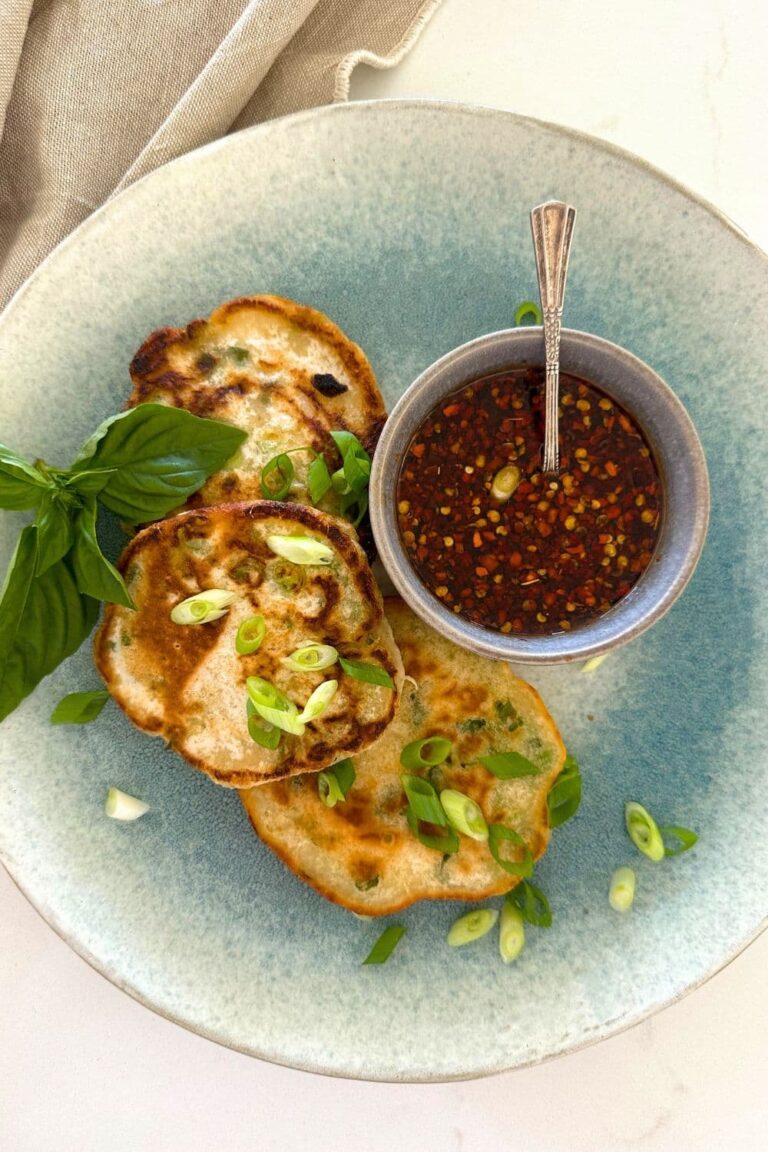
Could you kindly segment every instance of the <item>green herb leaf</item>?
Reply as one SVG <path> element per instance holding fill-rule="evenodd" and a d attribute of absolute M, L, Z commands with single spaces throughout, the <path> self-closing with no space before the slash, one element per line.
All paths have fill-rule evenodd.
<path fill-rule="evenodd" d="M 114 474 L 114 468 L 101 470 L 78 472 L 68 477 L 65 482 L 65 489 L 74 491 L 87 498 L 97 496 L 103 489 Z"/>
<path fill-rule="evenodd" d="M 366 965 L 382 964 L 386 962 L 405 933 L 405 926 L 399 925 L 389 925 L 379 937 L 366 958 L 362 963 Z"/>
<path fill-rule="evenodd" d="M 535 926 L 548 927 L 552 925 L 552 911 L 546 895 L 537 887 L 526 880 L 522 880 L 505 898 L 522 911 L 524 919 Z"/>
<path fill-rule="evenodd" d="M 65 556 L 72 546 L 74 535 L 72 520 L 72 513 L 76 511 L 76 505 L 70 509 L 66 507 L 59 493 L 55 489 L 44 493 L 40 503 L 35 523 L 38 529 L 37 575 L 41 574 Z"/>
<path fill-rule="evenodd" d="M 331 477 L 323 455 L 319 455 L 309 464 L 306 481 L 311 501 L 316 505 L 326 494 L 331 487 Z"/>
<path fill-rule="evenodd" d="M 95 720 L 101 712 L 109 698 L 109 693 L 105 690 L 95 690 L 84 692 L 78 692 L 67 695 L 58 702 L 50 718 L 51 724 L 84 724 Z"/>
<path fill-rule="evenodd" d="M 548 795 L 547 801 L 549 822 L 550 829 L 558 827 L 570 819 L 577 811 L 581 802 L 582 788 L 580 769 L 578 764 L 573 757 L 567 754 L 564 766 Z"/>
<path fill-rule="evenodd" d="M 132 524 L 156 520 L 180 505 L 230 459 L 246 438 L 246 432 L 222 422 L 198 418 L 185 410 L 149 403 L 140 405 L 103 423 L 83 447 L 71 471 L 72 483 L 76 474 L 109 469 L 114 470 L 99 494 L 100 501 L 123 519 Z"/>
<path fill-rule="evenodd" d="M 494 753 L 478 758 L 479 762 L 497 778 L 502 780 L 525 777 L 539 774 L 541 770 L 538 766 L 518 752 L 511 751 L 503 753 Z"/>
<path fill-rule="evenodd" d="M 135 608 L 121 575 L 102 553 L 98 541 L 96 531 L 96 503 L 90 503 L 81 509 L 76 522 L 76 537 L 72 555 L 72 563 L 79 591 L 98 600 L 118 604 L 131 609 Z"/>
<path fill-rule="evenodd" d="M 345 659 L 339 655 L 339 663 L 345 673 L 360 681 L 385 687 L 395 690 L 395 684 L 388 672 L 379 665 L 373 665 L 358 661 Z"/>
<path fill-rule="evenodd" d="M 11 510 L 22 510 L 37 507 L 46 491 L 54 487 L 52 482 L 37 469 L 18 454 L 4 445 L 0 444 L 0 508 Z"/>
<path fill-rule="evenodd" d="M 98 603 L 89 597 L 80 595 L 68 559 L 59 560 L 39 576 L 35 576 L 38 550 L 38 528 L 32 524 L 22 531 L 5 582 L 0 601 L 0 721 L 9 715 L 43 678 L 79 647 L 91 630 L 98 614 Z"/>
<path fill-rule="evenodd" d="M 659 827 L 659 831 L 664 841 L 665 855 L 669 857 L 679 855 L 691 849 L 698 841 L 698 834 L 687 828 L 680 826 L 669 825 Z M 670 847 L 667 842 L 671 838 L 677 841 L 677 845 Z"/>
<path fill-rule="evenodd" d="M 530 850 L 521 836 L 510 828 L 500 824 L 491 824 L 489 828 L 489 848 L 494 859 L 498 865 L 511 875 L 525 878 L 530 877 L 533 871 L 534 861 Z M 503 842 L 508 842 L 516 846 L 524 847 L 523 859 L 521 862 L 508 860 L 500 854 Z"/>

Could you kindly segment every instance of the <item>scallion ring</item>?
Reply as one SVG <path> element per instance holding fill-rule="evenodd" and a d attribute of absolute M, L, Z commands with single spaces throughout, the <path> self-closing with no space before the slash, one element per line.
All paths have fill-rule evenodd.
<path fill-rule="evenodd" d="M 525 946 L 525 930 L 523 916 L 519 908 L 506 900 L 502 907 L 500 918 L 499 948 L 501 957 L 504 963 L 510 963 L 519 956 Z"/>
<path fill-rule="evenodd" d="M 627 912 L 632 906 L 635 894 L 636 876 L 632 868 L 625 866 L 616 869 L 612 874 L 609 892 L 609 901 L 612 908 L 619 912 Z"/>
<path fill-rule="evenodd" d="M 386 962 L 405 933 L 405 926 L 399 925 L 389 925 L 378 938 L 368 955 L 362 963 L 366 965 L 373 965 L 382 964 Z"/>
<path fill-rule="evenodd" d="M 505 898 L 515 905 L 522 913 L 524 920 L 536 926 L 546 928 L 552 925 L 552 909 L 544 892 L 527 880 L 522 880 Z"/>
<path fill-rule="evenodd" d="M 440 802 L 451 826 L 461 833 L 479 841 L 487 841 L 489 835 L 488 826 L 480 806 L 470 797 L 459 791 L 451 789 L 445 789 L 440 792 Z"/>
<path fill-rule="evenodd" d="M 515 312 L 515 326 L 521 326 L 530 318 L 533 325 L 542 325 L 542 314 L 538 305 L 533 301 L 528 300 L 521 303 L 517 308 Z"/>
<path fill-rule="evenodd" d="M 582 787 L 580 769 L 578 764 L 573 757 L 567 755 L 563 769 L 557 778 L 547 797 L 548 819 L 549 827 L 553 829 L 563 824 L 574 816 L 580 805 L 581 801 Z"/>
<path fill-rule="evenodd" d="M 259 716 L 270 724 L 290 734 L 300 736 L 304 734 L 305 728 L 304 722 L 300 720 L 297 707 L 287 696 L 269 682 L 259 677 L 253 676 L 246 679 L 246 687 L 249 698 Z"/>
<path fill-rule="evenodd" d="M 331 477 L 323 454 L 317 456 L 310 464 L 307 473 L 306 482 L 311 501 L 316 505 L 326 494 L 331 487 Z"/>
<path fill-rule="evenodd" d="M 150 805 L 145 802 L 114 787 L 110 787 L 108 791 L 105 806 L 105 812 L 107 816 L 113 819 L 125 822 L 131 822 L 146 814 L 150 809 Z"/>
<path fill-rule="evenodd" d="M 531 877 L 534 863 L 532 853 L 522 837 L 515 831 L 501 824 L 490 824 L 489 829 L 489 849 L 496 863 L 510 875 L 526 878 Z M 502 856 L 501 851 L 502 844 L 506 842 L 523 848 L 523 857 L 522 861 L 509 860 Z"/>
<path fill-rule="evenodd" d="M 321 717 L 326 711 L 338 688 L 338 680 L 327 680 L 320 684 L 311 694 L 298 718 L 301 723 L 308 723 Z"/>
<path fill-rule="evenodd" d="M 248 728 L 249 734 L 254 741 L 262 747 L 272 750 L 276 749 L 279 745 L 281 737 L 281 729 L 268 723 L 261 718 L 251 700 L 247 698 Z"/>
<path fill-rule="evenodd" d="M 235 641 L 236 652 L 241 655 L 248 655 L 258 650 L 262 643 L 266 633 L 266 621 L 262 615 L 254 615 L 241 622 L 238 628 Z"/>
<path fill-rule="evenodd" d="M 331 666 L 337 662 L 338 654 L 337 650 L 331 646 L 313 642 L 309 642 L 302 645 L 283 660 L 284 664 L 293 671 L 302 672 L 308 672 L 321 671 Z"/>
<path fill-rule="evenodd" d="M 170 613 L 171 620 L 176 624 L 181 625 L 206 624 L 219 619 L 225 615 L 229 607 L 237 597 L 236 593 L 216 588 L 203 591 L 187 598 L 175 606 Z"/>
<path fill-rule="evenodd" d="M 321 800 L 327 807 L 332 808 L 339 802 L 344 801 L 356 778 L 356 773 L 351 759 L 347 758 L 337 763 L 330 768 L 318 773 L 318 793 Z"/>
<path fill-rule="evenodd" d="M 415 775 L 401 774 L 401 783 L 408 799 L 410 808 L 417 820 L 440 826 L 446 826 L 448 822 L 445 813 L 435 790 L 431 784 L 423 778 Z"/>
<path fill-rule="evenodd" d="M 446 855 L 452 855 L 459 851 L 459 841 L 457 833 L 449 826 L 445 825 L 439 833 L 435 834 L 424 831 L 413 810 L 409 805 L 406 811 L 406 818 L 411 833 L 425 846 Z"/>
<path fill-rule="evenodd" d="M 453 747 L 452 742 L 443 736 L 434 736 L 410 742 L 402 750 L 400 756 L 400 762 L 405 767 L 413 769 L 436 766 L 444 762 L 451 754 Z"/>
<path fill-rule="evenodd" d="M 635 802 L 628 802 L 625 806 L 625 818 L 626 828 L 631 840 L 642 854 L 654 862 L 660 862 L 666 853 L 663 838 L 655 821 L 648 811 L 641 805 Z"/>
<path fill-rule="evenodd" d="M 289 493 L 294 479 L 295 472 L 294 467 L 289 455 L 282 453 L 272 458 L 262 469 L 260 483 L 262 496 L 266 499 L 277 500 L 284 500 Z"/>
<path fill-rule="evenodd" d="M 497 778 L 503 780 L 525 777 L 540 774 L 541 768 L 523 755 L 514 751 L 501 753 L 492 753 L 478 758 L 480 763 Z"/>
<path fill-rule="evenodd" d="M 334 550 L 321 541 L 306 536 L 294 535 L 275 535 L 267 536 L 267 545 L 273 553 L 295 564 L 306 566 L 312 565 L 327 566 L 333 563 L 335 556 Z"/>
<path fill-rule="evenodd" d="M 453 923 L 447 935 L 447 943 L 454 948 L 474 942 L 487 934 L 497 922 L 499 914 L 497 910 L 488 908 L 474 910 L 461 917 Z"/>
<path fill-rule="evenodd" d="M 681 826 L 670 825 L 659 827 L 659 831 L 664 841 L 665 847 L 665 855 L 669 857 L 679 855 L 689 850 L 698 842 L 698 835 L 693 831 Z M 671 838 L 679 843 L 670 846 L 667 841 Z"/>

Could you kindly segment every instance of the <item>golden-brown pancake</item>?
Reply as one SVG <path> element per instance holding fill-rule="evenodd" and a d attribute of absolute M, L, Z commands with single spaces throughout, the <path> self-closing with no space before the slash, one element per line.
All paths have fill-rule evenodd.
<path fill-rule="evenodd" d="M 506 892 L 519 881 L 495 862 L 486 843 L 461 835 L 459 851 L 450 857 L 424 845 L 410 832 L 405 815 L 407 803 L 401 783 L 401 750 L 414 740 L 440 735 L 453 741 L 452 755 L 441 767 L 422 772 L 438 792 L 447 787 L 467 794 L 479 804 L 488 823 L 501 824 L 522 836 L 534 858 L 540 858 L 548 844 L 547 794 L 564 765 L 565 749 L 554 722 L 536 691 L 514 675 L 507 665 L 462 650 L 431 629 L 398 600 L 386 600 L 385 611 L 402 654 L 407 679 L 398 713 L 374 746 L 352 759 L 357 776 L 345 800 L 330 809 L 319 799 L 317 776 L 304 775 L 240 793 L 256 832 L 296 874 L 329 899 L 361 915 L 388 915 L 418 900 L 442 898 L 477 900 Z M 490 752 L 519 752 L 539 768 L 539 774 L 501 781 L 476 760 Z"/>
<path fill-rule="evenodd" d="M 112 695 L 140 729 L 164 737 L 180 754 L 219 783 L 240 788 L 324 767 L 372 745 L 395 715 L 402 678 L 402 665 L 367 561 L 349 525 L 315 509 L 296 504 L 262 501 L 204 508 L 179 515 L 145 528 L 128 544 L 119 564 L 137 611 L 109 604 L 95 639 L 95 662 Z M 246 678 L 254 675 L 270 682 L 301 710 L 317 685 L 336 678 L 339 687 L 325 714 L 306 725 L 304 735 L 283 734 L 276 750 L 262 747 L 249 736 L 246 709 Z M 285 666 L 283 659 L 309 641 L 330 645 L 346 658 L 382 667 L 395 682 L 395 689 L 354 679 L 336 664 L 322 671 L 296 672 Z M 170 611 L 189 597 L 214 588 L 236 594 L 225 615 L 207 624 L 175 624 Z M 333 552 L 328 564 L 299 565 L 275 554 L 266 541 L 272 536 L 301 536 L 322 543 Z M 264 616 L 267 631 L 259 650 L 240 656 L 234 644 L 240 623 L 255 615 Z"/>

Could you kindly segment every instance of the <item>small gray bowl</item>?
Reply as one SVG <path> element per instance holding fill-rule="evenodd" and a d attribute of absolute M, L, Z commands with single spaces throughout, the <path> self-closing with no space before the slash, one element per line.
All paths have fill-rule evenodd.
<path fill-rule="evenodd" d="M 539 326 L 493 332 L 456 348 L 426 369 L 401 397 L 387 421 L 375 452 L 370 482 L 370 518 L 379 557 L 398 592 L 422 619 L 459 645 L 484 655 L 517 663 L 544 664 L 586 660 L 633 639 L 657 621 L 679 597 L 695 570 L 705 539 L 709 513 L 709 486 L 704 454 L 692 422 L 677 397 L 653 370 L 626 350 L 598 336 L 564 328 L 561 341 L 561 369 L 595 384 L 630 413 L 644 432 L 659 468 L 663 494 L 661 528 L 651 563 L 628 595 L 602 616 L 571 631 L 545 635 L 503 634 L 480 626 L 448 610 L 423 584 L 414 570 L 401 541 L 397 524 L 396 489 L 403 458 L 413 435 L 436 404 L 470 382 L 514 366 L 543 365 L 543 332 Z"/>

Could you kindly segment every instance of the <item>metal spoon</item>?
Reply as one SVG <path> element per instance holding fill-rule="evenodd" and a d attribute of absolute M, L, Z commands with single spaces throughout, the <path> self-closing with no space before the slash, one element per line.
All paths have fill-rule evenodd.
<path fill-rule="evenodd" d="M 556 474 L 559 467 L 558 423 L 560 335 L 568 261 L 576 212 L 575 208 L 559 201 L 549 201 L 531 210 L 531 223 L 544 330 L 546 374 L 545 393 L 545 426 L 542 470 L 544 474 Z"/>

